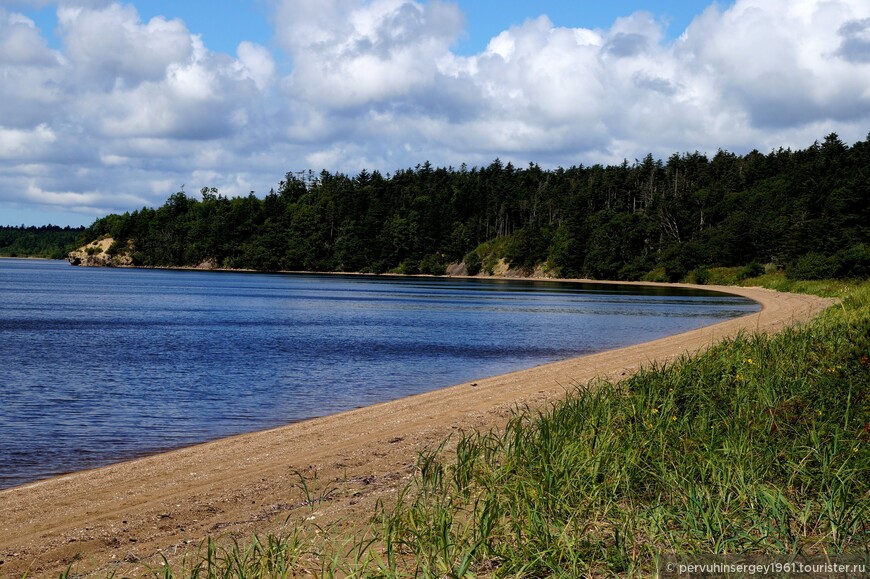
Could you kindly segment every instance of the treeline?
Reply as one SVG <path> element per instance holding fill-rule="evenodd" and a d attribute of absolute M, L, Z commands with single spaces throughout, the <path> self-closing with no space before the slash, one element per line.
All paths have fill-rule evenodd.
<path fill-rule="evenodd" d="M 27 227 L 23 226 L 17 227 L 0 226 L 0 256 L 9 257 L 39 257 L 55 259 L 63 259 L 74 246 L 78 239 L 85 231 L 84 227 L 73 228 L 50 225 L 37 227 L 32 226 Z"/>
<path fill-rule="evenodd" d="M 497 258 L 505 258 L 513 267 L 529 271 L 540 265 L 563 277 L 670 280 L 691 279 L 703 282 L 707 267 L 773 264 L 800 278 L 859 277 L 870 275 L 870 139 L 848 146 L 834 134 L 804 150 L 780 149 L 765 155 L 757 151 L 741 156 L 721 150 L 711 158 L 699 153 L 674 154 L 665 162 L 651 157 L 614 166 L 593 165 L 545 170 L 534 164 L 521 168 L 496 160 L 486 167 L 434 168 L 429 162 L 388 176 L 364 170 L 355 176 L 329 173 L 289 174 L 268 196 L 226 197 L 213 188 L 203 188 L 199 199 L 178 191 L 162 207 L 100 218 L 81 236 L 82 243 L 106 235 L 116 239 L 112 252 L 129 251 L 135 264 L 145 266 L 193 266 L 205 263 L 218 267 L 276 270 L 443 273 L 448 264 L 464 262 L 470 273 L 492 268 Z"/>

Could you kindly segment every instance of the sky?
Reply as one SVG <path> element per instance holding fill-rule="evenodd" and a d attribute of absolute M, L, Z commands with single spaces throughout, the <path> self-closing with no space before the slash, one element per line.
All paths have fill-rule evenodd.
<path fill-rule="evenodd" d="M 498 158 L 522 167 L 534 162 L 545 168 L 609 163 L 697 151 L 713 156 L 719 148 L 737 153 L 806 147 L 835 131 L 847 144 L 866 139 L 870 130 L 870 2 L 863 0 L 601 1 L 435 0 L 0 0 L 0 225 L 87 225 L 101 215 L 159 206 L 178 189 L 194 195 L 203 187 L 216 187 L 225 195 L 267 194 L 289 171 L 325 170 L 356 175 L 362 168 L 387 174 L 428 161 L 437 166 L 484 166 Z"/>

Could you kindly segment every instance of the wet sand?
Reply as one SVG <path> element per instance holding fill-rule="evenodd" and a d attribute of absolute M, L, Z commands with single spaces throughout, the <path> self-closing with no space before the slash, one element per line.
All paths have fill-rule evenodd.
<path fill-rule="evenodd" d="M 774 332 L 786 326 L 809 319 L 834 301 L 813 296 L 778 293 L 766 289 L 696 286 L 748 297 L 763 305 L 760 312 L 655 341 L 558 362 L 265 431 L 236 436 L 102 468 L 65 475 L 0 492 L 0 577 L 17 577 L 29 569 L 29 577 L 55 576 L 75 560 L 77 571 L 116 569 L 120 575 L 136 575 L 148 565 L 159 565 L 162 555 L 173 557 L 198 546 L 207 536 L 247 536 L 279 528 L 286 521 L 300 520 L 313 512 L 298 485 L 300 473 L 320 486 L 327 484 L 335 491 L 314 513 L 319 522 L 364 523 L 373 512 L 376 499 L 389 500 L 413 471 L 418 451 L 433 447 L 456 431 L 487 430 L 503 425 L 516 406 L 542 407 L 564 396 L 565 391 L 598 378 L 619 379 L 652 362 L 669 362 L 684 354 L 696 352 L 739 332 Z"/>

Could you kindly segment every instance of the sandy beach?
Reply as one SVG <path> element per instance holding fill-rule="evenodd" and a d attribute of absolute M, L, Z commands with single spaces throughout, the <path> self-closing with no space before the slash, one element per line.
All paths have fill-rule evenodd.
<path fill-rule="evenodd" d="M 207 536 L 246 536 L 279 528 L 285 521 L 304 517 L 311 512 L 298 485 L 299 474 L 335 489 L 329 500 L 316 508 L 317 520 L 366 522 L 378 498 L 389 499 L 414 469 L 418 451 L 435 446 L 453 432 L 500 427 L 517 406 L 543 407 L 563 396 L 566 390 L 598 378 L 619 379 L 652 362 L 667 362 L 742 332 L 771 332 L 808 319 L 833 302 L 813 296 L 777 293 L 766 289 L 698 286 L 702 289 L 723 291 L 756 300 L 763 308 L 757 313 L 651 342 L 567 360 L 274 429 L 247 434 L 0 491 L 0 577 L 17 577 L 29 570 L 29 577 L 55 576 L 75 560 L 77 571 L 117 569 L 120 575 L 135 575 L 150 565 L 159 565 L 162 554 L 172 558 L 198 546 Z"/>

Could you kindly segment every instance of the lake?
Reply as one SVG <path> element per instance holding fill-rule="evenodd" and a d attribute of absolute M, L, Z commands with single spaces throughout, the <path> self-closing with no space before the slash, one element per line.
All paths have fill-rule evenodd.
<path fill-rule="evenodd" d="M 511 280 L 272 274 L 72 267 L 59 261 L 0 259 L 0 488 L 226 436 L 294 422 L 584 354 L 652 340 L 759 310 L 757 304 L 746 299 L 709 292 L 633 286 Z"/>

